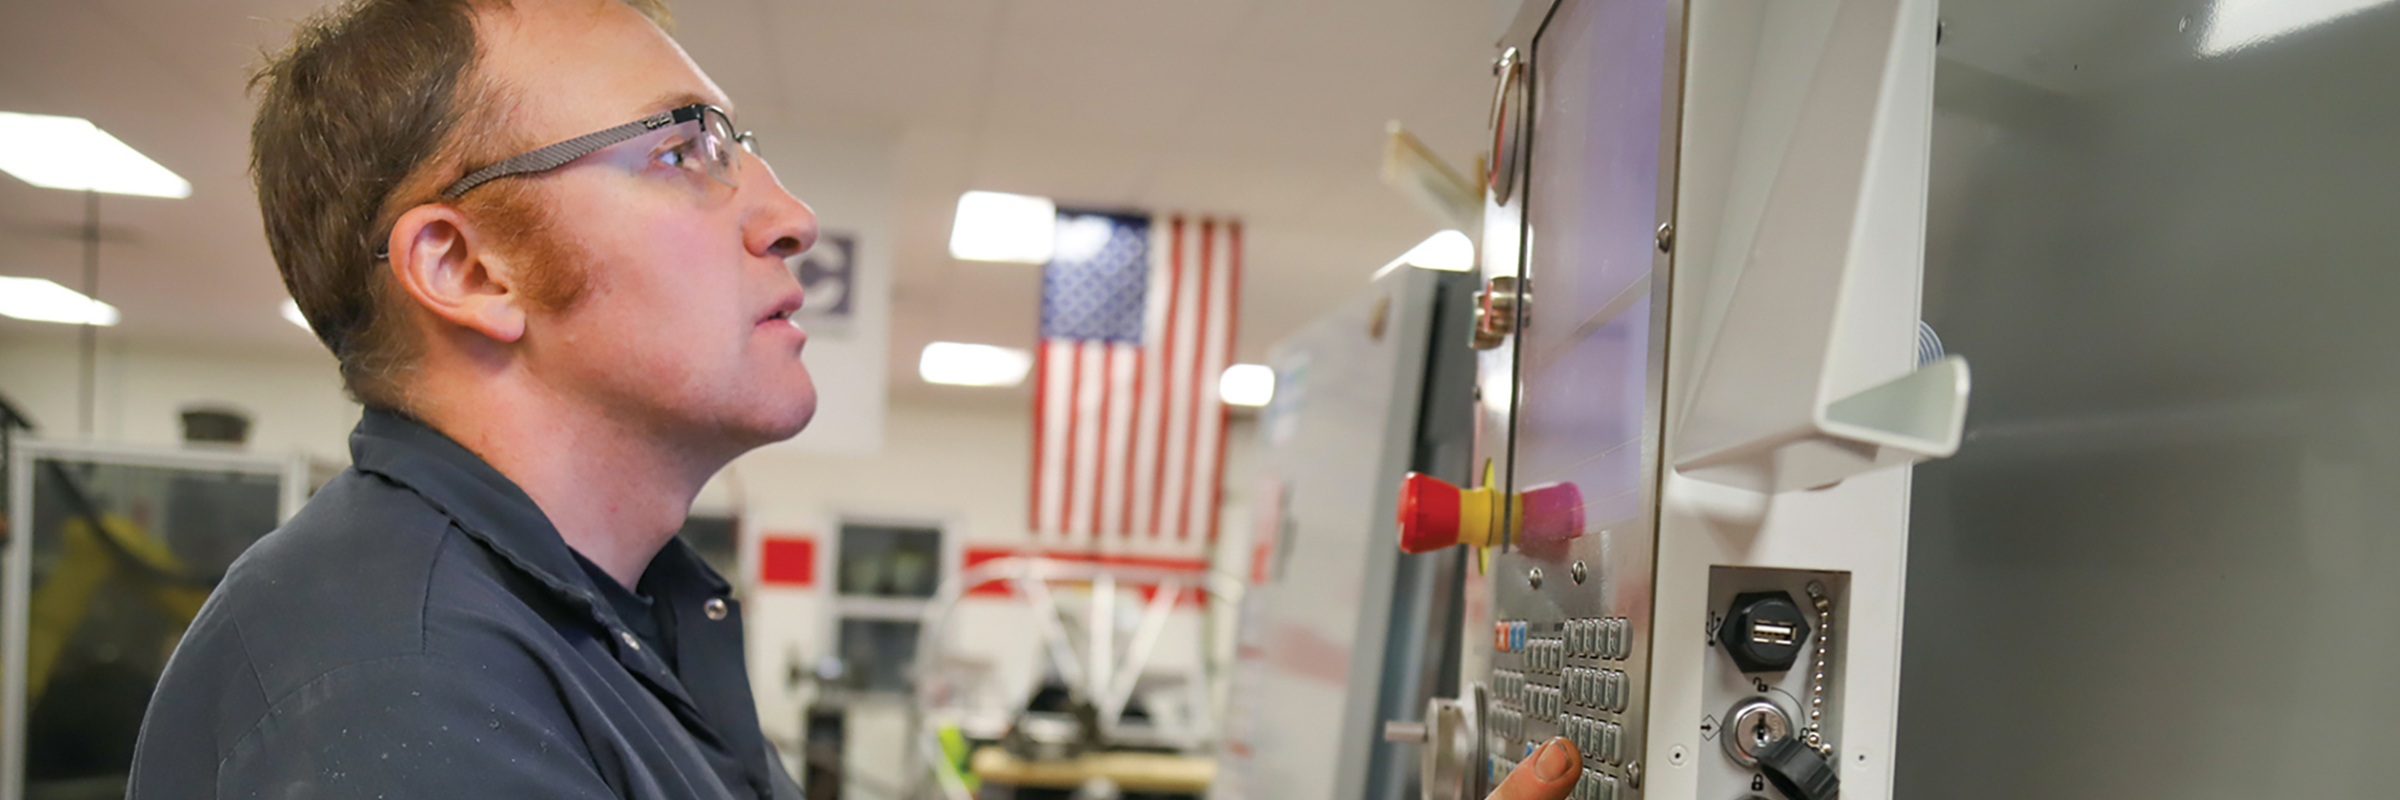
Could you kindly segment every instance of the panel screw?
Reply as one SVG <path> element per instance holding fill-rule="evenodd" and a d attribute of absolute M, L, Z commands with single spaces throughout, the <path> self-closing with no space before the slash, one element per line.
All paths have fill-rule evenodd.
<path fill-rule="evenodd" d="M 1655 234 L 1656 246 L 1661 253 L 1671 253 L 1675 235 L 1674 227 L 1671 222 L 1659 224 Z"/>
<path fill-rule="evenodd" d="M 1573 563 L 1571 567 L 1571 576 L 1574 583 L 1578 585 L 1584 583 L 1587 577 L 1587 568 L 1584 562 L 1579 560 Z"/>
<path fill-rule="evenodd" d="M 1543 581 L 1543 572 L 1537 567 L 1529 569 L 1528 578 L 1531 588 L 1537 589 L 1541 588 Z"/>
<path fill-rule="evenodd" d="M 1643 780 L 1643 771 L 1641 763 L 1637 761 L 1630 763 L 1626 766 L 1627 780 L 1630 788 L 1637 789 L 1642 788 Z"/>

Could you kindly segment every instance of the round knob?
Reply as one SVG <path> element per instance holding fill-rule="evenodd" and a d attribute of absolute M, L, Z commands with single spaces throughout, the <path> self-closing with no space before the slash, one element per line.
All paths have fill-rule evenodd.
<path fill-rule="evenodd" d="M 1451 546 L 1460 542 L 1460 514 L 1462 489 L 1432 476 L 1411 472 L 1404 477 L 1399 506 L 1400 549 L 1408 553 L 1425 553 Z"/>

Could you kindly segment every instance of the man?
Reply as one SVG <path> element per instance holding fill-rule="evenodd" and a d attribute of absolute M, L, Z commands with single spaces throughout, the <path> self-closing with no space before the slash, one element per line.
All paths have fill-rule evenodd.
<path fill-rule="evenodd" d="M 188 632 L 160 682 L 138 745 L 128 797 L 794 798 L 800 795 L 760 732 L 744 666 L 741 617 L 725 583 L 674 537 L 702 483 L 743 451 L 796 434 L 814 414 L 814 391 L 800 356 L 806 337 L 789 319 L 802 294 L 783 262 L 815 242 L 815 220 L 732 127 L 732 104 L 659 27 L 660 10 L 628 0 L 357 0 L 309 23 L 263 73 L 252 163 L 270 244 L 287 286 L 366 411 L 352 439 L 354 465 L 235 565 Z M 1571 745 L 1553 741 L 1498 796 L 1510 800 L 1563 799 L 1577 772 Z"/>
<path fill-rule="evenodd" d="M 815 220 L 731 126 L 732 104 L 645 12 L 616 0 L 361 0 L 311 22 L 263 74 L 252 164 L 271 246 L 288 287 L 367 411 L 352 438 L 355 466 L 327 485 L 297 517 L 244 555 L 194 622 L 154 694 L 135 759 L 129 797 L 762 798 L 800 795 L 760 731 L 744 665 L 741 617 L 725 583 L 674 537 L 702 483 L 741 452 L 797 434 L 814 413 L 815 393 L 800 357 L 806 336 L 789 320 L 802 295 L 784 260 L 814 243 Z"/>

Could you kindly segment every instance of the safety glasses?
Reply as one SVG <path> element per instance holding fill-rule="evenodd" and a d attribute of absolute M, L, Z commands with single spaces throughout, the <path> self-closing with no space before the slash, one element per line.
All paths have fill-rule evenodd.
<path fill-rule="evenodd" d="M 735 132 L 726 111 L 711 104 L 689 104 L 630 122 L 528 151 L 471 172 L 442 190 L 441 198 L 453 201 L 476 187 L 500 178 L 548 172 L 615 145 L 678 126 L 690 126 L 673 147 L 658 154 L 676 166 L 703 172 L 725 187 L 738 187 L 741 160 L 736 148 L 756 154 L 756 137 L 750 132 Z M 374 256 L 380 260 L 388 257 L 388 247 L 379 245 Z"/>
<path fill-rule="evenodd" d="M 466 175 L 443 190 L 443 199 L 456 199 L 473 188 L 499 178 L 544 172 L 555 169 L 602 149 L 675 125 L 695 125 L 697 134 L 686 141 L 687 151 L 677 157 L 695 160 L 713 178 L 729 186 L 738 186 L 739 157 L 733 147 L 755 152 L 755 136 L 747 132 L 735 133 L 726 112 L 710 104 L 692 104 L 516 155 Z"/>

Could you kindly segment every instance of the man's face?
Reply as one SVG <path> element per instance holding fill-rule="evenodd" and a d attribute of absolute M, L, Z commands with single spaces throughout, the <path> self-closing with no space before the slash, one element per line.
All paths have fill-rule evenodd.
<path fill-rule="evenodd" d="M 737 187 L 728 187 L 677 163 L 667 136 L 645 136 L 588 156 L 565 168 L 531 178 L 527 199 L 542 205 L 543 242 L 529 242 L 522 281 L 536 281 L 520 348 L 525 366 L 550 390 L 602 406 L 611 417 L 696 447 L 745 449 L 795 435 L 813 416 L 817 397 L 800 355 L 807 336 L 787 316 L 799 306 L 801 291 L 783 259 L 813 245 L 818 232 L 812 211 L 784 190 L 764 161 L 738 150 Z M 672 40 L 636 12 L 613 0 L 517 0 L 513 9 L 484 13 L 479 22 L 483 77 L 506 86 L 514 102 L 505 117 L 524 140 L 545 144 L 591 133 L 689 103 L 705 102 L 731 109 L 729 101 Z M 580 271 L 584 284 L 562 308 L 544 308 L 539 277 Z"/>

